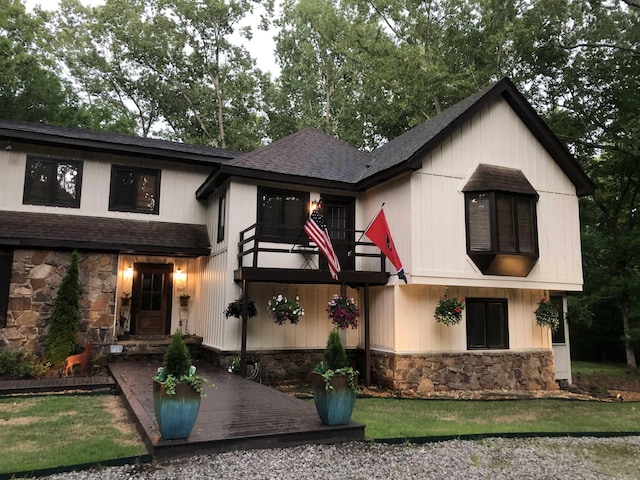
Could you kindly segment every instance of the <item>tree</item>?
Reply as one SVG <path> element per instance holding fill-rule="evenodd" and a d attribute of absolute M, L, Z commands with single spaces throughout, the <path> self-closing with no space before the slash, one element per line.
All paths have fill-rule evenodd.
<path fill-rule="evenodd" d="M 49 324 L 45 346 L 45 355 L 48 362 L 55 366 L 60 364 L 70 355 L 74 353 L 77 345 L 77 336 L 79 329 L 79 299 L 80 291 L 78 265 L 78 252 L 74 251 L 71 257 L 71 262 L 57 292 Z"/>

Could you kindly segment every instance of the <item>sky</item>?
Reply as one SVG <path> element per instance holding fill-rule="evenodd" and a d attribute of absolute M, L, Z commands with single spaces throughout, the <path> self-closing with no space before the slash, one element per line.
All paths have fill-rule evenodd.
<path fill-rule="evenodd" d="M 259 13 L 247 21 L 253 28 L 253 37 L 250 42 L 245 39 L 241 39 L 244 45 L 256 61 L 258 68 L 264 71 L 272 73 L 272 77 L 278 76 L 280 71 L 275 59 L 274 54 L 275 44 L 272 37 L 275 35 L 275 31 L 265 32 L 257 28 L 257 24 L 259 20 Z M 28 11 L 32 10 L 37 5 L 46 10 L 56 10 L 58 6 L 58 0 L 22 0 Z M 104 0 L 80 0 L 84 5 L 98 5 L 104 3 Z"/>

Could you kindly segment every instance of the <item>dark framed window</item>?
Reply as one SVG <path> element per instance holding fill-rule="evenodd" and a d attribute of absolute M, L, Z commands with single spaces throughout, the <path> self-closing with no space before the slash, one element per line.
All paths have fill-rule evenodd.
<path fill-rule="evenodd" d="M 559 325 L 558 329 L 554 332 L 552 332 L 552 343 L 557 344 L 565 344 L 566 342 L 564 324 L 563 296 L 551 296 L 550 298 L 551 302 L 555 305 L 558 310 L 559 314 Z"/>
<path fill-rule="evenodd" d="M 473 191 L 465 193 L 467 249 L 468 254 L 484 274 L 501 275 L 526 276 L 534 266 L 538 258 L 538 244 L 536 206 L 537 196 L 491 191 Z"/>
<path fill-rule="evenodd" d="M 42 205 L 79 208 L 80 204 L 83 162 L 79 161 L 32 156 L 27 156 L 23 200 L 24 204 Z"/>
<path fill-rule="evenodd" d="M 259 234 L 266 239 L 277 242 L 287 242 L 292 243 L 306 236 L 300 235 L 308 216 L 309 193 L 305 192 L 275 189 L 259 188 L 258 193 L 258 212 Z"/>
<path fill-rule="evenodd" d="M 13 256 L 13 252 L 9 250 L 0 250 L 0 328 L 6 327 L 7 322 L 7 318 L 10 284 L 11 280 Z"/>
<path fill-rule="evenodd" d="M 111 182 L 109 204 L 109 210 L 116 211 L 133 212 L 155 214 L 159 214 L 160 182 L 160 170 L 152 169 L 133 168 L 128 166 L 121 166 L 113 165 L 111 173 Z"/>
<path fill-rule="evenodd" d="M 507 299 L 493 299 L 471 298 L 466 298 L 467 349 L 471 350 L 482 349 L 508 349 L 509 345 L 507 303 Z"/>
<path fill-rule="evenodd" d="M 224 240 L 226 217 L 226 191 L 223 191 L 219 198 L 218 211 L 217 242 L 221 242 Z"/>

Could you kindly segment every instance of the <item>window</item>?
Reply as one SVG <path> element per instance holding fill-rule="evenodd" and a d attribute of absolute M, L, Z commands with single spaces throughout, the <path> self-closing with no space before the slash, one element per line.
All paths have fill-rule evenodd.
<path fill-rule="evenodd" d="M 566 342 L 564 324 L 563 296 L 551 296 L 550 298 L 551 302 L 555 305 L 559 312 L 559 325 L 558 329 L 554 332 L 552 332 L 552 344 L 565 344 Z"/>
<path fill-rule="evenodd" d="M 509 349 L 508 333 L 507 299 L 474 299 L 466 298 L 467 346 L 468 350 L 481 349 Z"/>
<path fill-rule="evenodd" d="M 42 205 L 79 208 L 80 204 L 82 169 L 83 164 L 79 161 L 46 158 L 29 156 L 27 159 L 23 199 L 24 204 Z"/>
<path fill-rule="evenodd" d="M 218 219 L 217 238 L 217 242 L 222 242 L 224 239 L 225 227 L 226 205 L 226 191 L 221 194 L 219 198 L 218 211 Z"/>
<path fill-rule="evenodd" d="M 0 250 L 0 328 L 6 327 L 10 284 L 12 271 L 13 253 L 12 251 Z"/>
<path fill-rule="evenodd" d="M 509 168 L 480 164 L 463 189 L 465 198 L 467 253 L 484 275 L 496 275 L 527 276 L 536 263 L 539 256 L 538 251 L 536 207 L 538 195 L 521 171 Z"/>
<path fill-rule="evenodd" d="M 258 196 L 258 212 L 259 234 L 273 241 L 279 241 L 293 243 L 299 238 L 308 216 L 309 194 L 305 192 L 268 189 L 259 189 Z"/>
<path fill-rule="evenodd" d="M 160 170 L 142 169 L 120 166 L 113 166 L 111 174 L 111 186 L 109 204 L 109 210 L 116 211 L 147 213 L 158 214 L 159 210 Z"/>

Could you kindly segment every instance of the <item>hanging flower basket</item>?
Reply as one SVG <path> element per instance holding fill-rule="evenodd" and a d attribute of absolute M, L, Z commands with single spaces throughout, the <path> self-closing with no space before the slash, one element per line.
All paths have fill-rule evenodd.
<path fill-rule="evenodd" d="M 224 312 L 225 318 L 233 317 L 238 318 L 242 318 L 242 309 L 243 299 L 244 298 L 240 297 L 229 304 L 227 308 Z M 248 298 L 248 313 L 247 317 L 252 318 L 258 315 L 257 309 L 256 309 L 254 301 L 250 298 Z"/>
<path fill-rule="evenodd" d="M 435 310 L 434 315 L 436 321 L 445 325 L 450 326 L 458 324 L 462 318 L 462 313 L 465 307 L 464 297 L 452 297 L 452 298 L 444 296 L 440 298 Z"/>
<path fill-rule="evenodd" d="M 354 329 L 358 326 L 358 318 L 360 314 L 360 311 L 353 298 L 342 297 L 342 296 L 336 294 L 330 302 L 328 302 L 328 307 L 326 310 L 328 316 L 336 326 L 338 329 L 346 329 L 350 327 Z"/>
<path fill-rule="evenodd" d="M 299 316 L 304 316 L 304 311 L 299 302 L 299 297 L 296 295 L 295 300 L 288 300 L 285 296 L 278 294 L 271 299 L 268 303 L 267 309 L 269 310 L 276 323 L 280 325 L 284 324 L 287 320 L 293 324 L 297 324 L 299 320 Z"/>
<path fill-rule="evenodd" d="M 550 300 L 545 298 L 541 299 L 535 312 L 536 321 L 539 326 L 550 328 L 553 333 L 558 329 L 560 321 L 560 317 L 558 309 Z"/>

